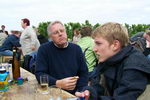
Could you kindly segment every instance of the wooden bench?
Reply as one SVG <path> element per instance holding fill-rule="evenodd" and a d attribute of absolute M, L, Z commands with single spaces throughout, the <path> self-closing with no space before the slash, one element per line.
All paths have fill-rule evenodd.
<path fill-rule="evenodd" d="M 1 58 L 0 57 L 1 61 L 2 62 L 8 62 L 13 59 L 13 56 L 0 56 Z"/>

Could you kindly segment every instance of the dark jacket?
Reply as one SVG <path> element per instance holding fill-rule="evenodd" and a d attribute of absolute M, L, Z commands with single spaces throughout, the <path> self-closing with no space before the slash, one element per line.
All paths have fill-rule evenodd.
<path fill-rule="evenodd" d="M 21 46 L 19 42 L 19 38 L 13 34 L 11 35 L 9 35 L 4 42 L 0 48 L 0 52 L 2 52 L 6 50 L 11 50 L 12 52 L 13 47 L 20 47 Z"/>
<path fill-rule="evenodd" d="M 37 36 L 38 39 L 41 45 L 42 44 L 48 42 L 48 39 L 42 35 L 41 34 Z"/>
<path fill-rule="evenodd" d="M 138 96 L 145 90 L 146 86 L 148 83 L 148 76 L 150 76 L 150 61 L 140 52 L 136 50 L 130 45 L 126 47 L 125 47 L 118 53 L 104 62 L 99 64 L 99 65 L 96 70 L 94 70 L 93 76 L 92 87 L 86 87 L 84 88 L 90 90 L 91 94 L 91 96 L 95 97 L 94 100 L 137 100 Z M 101 87 L 103 87 L 103 86 L 99 84 L 100 79 L 100 74 L 101 74 L 103 73 L 105 81 L 105 89 Z M 104 95 L 104 91 L 106 91 L 107 90 L 109 94 L 109 96 L 102 96 Z"/>

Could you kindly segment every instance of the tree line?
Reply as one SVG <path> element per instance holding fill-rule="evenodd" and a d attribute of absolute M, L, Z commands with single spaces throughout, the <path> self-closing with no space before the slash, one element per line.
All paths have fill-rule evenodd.
<path fill-rule="evenodd" d="M 102 24 L 97 23 L 94 25 L 93 25 L 87 20 L 86 19 L 84 23 L 75 22 L 71 22 L 67 23 L 64 24 L 67 32 L 68 38 L 71 39 L 73 38 L 73 30 L 76 29 L 80 29 L 81 27 L 88 26 L 92 27 L 94 29 Z M 132 36 L 138 32 L 143 32 L 148 28 L 150 27 L 150 24 L 134 24 L 130 25 L 126 23 L 123 25 L 128 29 L 129 35 L 130 36 Z M 43 35 L 43 36 L 48 37 L 47 32 L 47 26 L 52 22 L 41 22 L 41 24 L 40 22 L 38 26 L 37 29 L 38 27 L 38 32 Z"/>

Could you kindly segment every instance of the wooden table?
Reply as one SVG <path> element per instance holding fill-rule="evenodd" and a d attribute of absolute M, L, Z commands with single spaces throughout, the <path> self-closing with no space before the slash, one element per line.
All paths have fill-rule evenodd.
<path fill-rule="evenodd" d="M 49 94 L 42 94 L 36 90 L 40 89 L 38 88 L 39 86 L 35 77 L 33 74 L 21 68 L 21 77 L 26 78 L 28 78 L 28 81 L 24 82 L 23 85 L 19 85 L 15 84 L 16 85 L 11 85 L 9 88 L 11 89 L 7 91 L 2 95 L 0 95 L 0 100 L 50 100 L 51 97 L 54 97 L 52 98 L 59 96 L 60 96 L 64 99 L 61 100 L 65 100 L 68 96 L 69 98 L 71 97 L 75 97 L 75 96 L 65 91 L 61 90 L 57 88 L 49 88 L 50 91 Z"/>

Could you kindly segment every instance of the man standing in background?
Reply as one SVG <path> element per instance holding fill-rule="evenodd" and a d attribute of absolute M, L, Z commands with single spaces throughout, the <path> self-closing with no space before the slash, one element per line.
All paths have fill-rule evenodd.
<path fill-rule="evenodd" d="M 5 30 L 5 26 L 3 25 L 2 24 L 0 32 L 5 33 L 7 35 L 8 35 L 8 31 Z"/>

